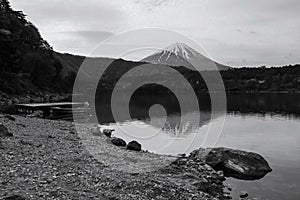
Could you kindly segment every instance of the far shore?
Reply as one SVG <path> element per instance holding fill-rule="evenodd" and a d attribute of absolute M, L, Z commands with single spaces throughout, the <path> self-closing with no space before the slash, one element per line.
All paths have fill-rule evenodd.
<path fill-rule="evenodd" d="M 15 104 L 22 103 L 46 103 L 50 102 L 67 101 L 72 101 L 72 94 L 66 94 L 46 93 L 42 93 L 38 95 L 27 95 L 23 96 L 13 95 L 9 95 L 2 93 L 0 93 L 0 112 L 4 112 L 15 113 L 13 112 L 12 112 Z M 300 91 L 286 90 L 263 90 L 259 91 L 255 90 L 239 91 L 227 90 L 226 89 L 225 94 L 300 94 Z M 195 93 L 198 94 L 220 93 L 224 93 L 223 92 L 217 91 L 200 91 Z M 156 91 L 156 92 L 150 94 L 162 94 Z M 150 91 L 146 91 L 146 94 L 149 94 L 149 92 Z M 119 91 L 125 93 L 126 93 L 126 89 L 125 91 Z M 102 91 L 102 92 L 106 93 L 104 92 L 110 93 L 106 91 Z M 184 90 L 181 94 L 185 94 Z"/>

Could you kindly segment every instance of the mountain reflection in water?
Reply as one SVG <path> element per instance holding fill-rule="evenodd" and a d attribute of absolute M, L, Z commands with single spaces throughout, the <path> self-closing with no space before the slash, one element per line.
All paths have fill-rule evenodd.
<path fill-rule="evenodd" d="M 183 136 L 192 132 L 193 132 L 200 127 L 207 124 L 212 120 L 210 100 L 209 94 L 198 94 L 199 109 L 200 113 L 193 110 L 185 113 L 181 113 L 179 102 L 175 96 L 171 94 L 155 94 L 151 95 L 143 94 L 136 94 L 131 97 L 129 108 L 131 117 L 129 119 L 127 115 L 122 116 L 123 111 L 127 105 L 124 105 L 123 99 L 119 99 L 117 104 L 120 114 L 118 123 L 126 122 L 132 120 L 137 120 L 142 121 L 149 125 L 150 121 L 149 110 L 154 104 L 159 104 L 165 109 L 167 114 L 167 118 L 164 125 L 161 127 L 161 122 L 166 116 L 163 116 L 164 113 L 155 113 L 151 116 L 158 122 L 150 124 L 156 126 L 157 128 L 162 127 L 163 131 L 167 132 L 175 136 Z M 254 114 L 262 116 L 269 115 L 277 115 L 296 118 L 300 116 L 300 94 L 277 94 L 227 94 L 227 112 L 231 113 L 248 114 L 252 115 Z M 110 95 L 105 94 L 101 94 L 101 97 L 96 98 L 96 107 L 97 119 L 100 124 L 108 124 L 117 122 L 114 119 L 111 109 L 111 102 Z M 192 122 L 196 115 L 200 115 L 200 119 L 199 123 Z M 223 114 L 221 110 L 218 116 L 218 110 L 213 117 L 215 118 Z M 179 127 L 182 118 L 192 120 L 187 120 Z"/>

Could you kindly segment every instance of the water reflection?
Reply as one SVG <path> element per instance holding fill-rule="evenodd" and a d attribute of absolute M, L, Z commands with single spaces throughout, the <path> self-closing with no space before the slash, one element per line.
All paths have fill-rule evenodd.
<path fill-rule="evenodd" d="M 299 117 L 300 115 L 300 94 L 276 93 L 269 94 L 231 94 L 227 95 L 228 111 L 236 113 L 236 112 L 240 113 L 251 114 L 262 114 L 263 117 L 266 114 L 286 116 Z"/>
<path fill-rule="evenodd" d="M 129 119 L 127 115 L 122 116 L 123 111 L 127 105 L 124 105 L 124 99 L 118 99 L 117 109 L 120 110 L 120 115 L 118 119 L 118 123 L 127 122 L 132 119 L 142 121 L 147 124 L 150 124 L 150 120 L 149 111 L 152 105 L 160 104 L 166 110 L 167 118 L 164 125 L 162 126 L 161 123 L 166 116 L 162 113 L 152 113 L 152 117 L 156 119 L 157 122 L 152 124 L 156 127 L 162 127 L 164 131 L 174 136 L 183 136 L 187 134 L 192 133 L 201 126 L 206 125 L 213 119 L 210 110 L 210 99 L 209 94 L 198 94 L 198 98 L 200 113 L 191 110 L 185 113 L 181 113 L 180 106 L 177 98 L 172 93 L 162 94 L 155 94 L 151 95 L 140 93 L 135 93 L 131 98 L 129 107 L 131 118 Z M 289 119 L 300 117 L 300 94 L 227 94 L 227 104 L 228 114 L 253 115 L 263 117 L 267 115 L 276 116 L 283 116 Z M 106 94 L 98 94 L 96 101 L 96 107 L 97 119 L 100 124 L 105 124 L 116 123 L 111 110 L 111 96 Z M 196 115 L 200 115 L 200 122 L 194 122 L 194 120 Z M 179 126 L 182 118 L 191 120 L 184 121 L 182 127 Z M 222 114 L 214 116 L 214 118 L 218 117 Z"/>
<path fill-rule="evenodd" d="M 239 192 L 244 190 L 248 191 L 250 198 L 257 199 L 287 200 L 292 199 L 299 199 L 300 195 L 298 188 L 300 184 L 300 144 L 300 137 L 299 133 L 300 127 L 300 94 L 227 94 L 227 101 L 228 112 L 222 134 L 218 141 L 217 146 L 220 146 L 256 152 L 262 155 L 269 163 L 273 171 L 265 177 L 260 180 L 254 181 L 245 181 L 234 179 L 228 179 L 227 183 L 233 188 L 232 194 L 234 199 L 238 199 Z M 209 127 L 220 126 L 222 125 L 221 115 L 211 119 L 209 94 L 198 94 L 200 113 L 192 111 L 181 113 L 179 105 L 174 96 L 161 94 L 153 95 L 137 94 L 131 99 L 130 106 L 130 113 L 133 120 L 124 117 L 121 121 L 115 122 L 110 111 L 110 98 L 102 95 L 96 103 L 99 122 L 109 124 L 113 127 L 116 123 L 122 126 L 122 130 L 116 130 L 116 136 L 123 138 L 127 142 L 132 139 L 124 131 L 132 134 L 137 137 L 142 135 L 146 136 L 152 136 L 144 140 L 138 140 L 142 144 L 144 149 L 157 153 L 178 155 L 180 153 L 188 153 L 200 147 L 204 147 L 211 146 L 213 138 L 204 136 L 209 131 Z M 167 113 L 167 117 L 162 130 L 158 130 L 159 125 L 150 126 L 149 109 L 153 104 L 160 104 L 164 106 Z M 200 114 L 200 123 L 192 123 L 187 120 L 180 129 L 178 125 L 182 116 L 188 119 Z M 159 113 L 154 115 L 153 119 L 160 122 L 164 118 Z M 138 124 L 140 129 L 133 128 L 132 124 Z M 119 109 L 122 109 L 122 99 L 120 99 Z M 156 132 L 160 132 L 154 137 L 151 135 Z M 211 132 L 212 135 L 217 133 Z"/>

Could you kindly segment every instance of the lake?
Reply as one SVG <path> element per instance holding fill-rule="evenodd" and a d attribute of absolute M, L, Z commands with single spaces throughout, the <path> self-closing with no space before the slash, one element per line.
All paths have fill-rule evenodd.
<path fill-rule="evenodd" d="M 227 94 L 227 113 L 217 112 L 211 119 L 210 100 L 209 96 L 204 94 L 198 96 L 200 112 L 191 110 L 181 114 L 179 105 L 174 96 L 159 94 L 155 95 L 135 94 L 130 101 L 130 120 L 127 115 L 122 116 L 115 121 L 110 110 L 110 97 L 103 95 L 96 101 L 98 119 L 100 124 L 108 124 L 116 129 L 114 135 L 122 138 L 128 142 L 133 139 L 135 139 L 140 142 L 145 150 L 161 154 L 168 154 L 175 155 L 183 153 L 187 154 L 200 147 L 221 146 L 256 152 L 262 155 L 269 163 L 273 171 L 260 180 L 252 181 L 239 180 L 231 178 L 227 178 L 226 184 L 233 189 L 231 193 L 235 200 L 237 199 L 241 191 L 247 191 L 250 198 L 257 199 L 283 200 L 300 199 L 300 136 L 299 132 L 300 128 L 300 94 Z M 165 109 L 166 116 L 161 112 L 149 111 L 152 105 L 156 105 L 161 104 Z M 200 120 L 198 124 L 188 120 L 181 122 L 181 118 L 190 119 L 194 119 L 196 115 L 200 115 Z M 124 107 L 121 98 L 118 104 L 120 112 Z M 215 129 L 212 127 L 222 127 Z"/>

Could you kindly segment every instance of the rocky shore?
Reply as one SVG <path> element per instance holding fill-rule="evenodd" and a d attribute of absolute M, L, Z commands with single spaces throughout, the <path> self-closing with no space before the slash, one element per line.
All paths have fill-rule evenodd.
<path fill-rule="evenodd" d="M 127 159 L 134 155 L 134 163 L 138 164 L 145 160 L 159 161 L 162 166 L 152 171 L 138 172 L 127 172 L 121 169 L 119 165 L 112 166 L 109 159 L 98 160 L 87 150 L 86 146 L 75 130 L 73 123 L 64 121 L 55 121 L 17 116 L 0 115 L 0 124 L 7 129 L 9 135 L 1 134 L 0 139 L 0 199 L 123 199 L 215 199 L 226 199 L 230 196 L 224 193 L 224 176 L 202 161 L 183 156 L 173 157 L 155 154 L 143 151 L 131 151 L 115 145 L 108 141 L 105 135 L 97 135 L 101 144 L 101 149 L 105 150 L 106 158 L 118 157 L 118 159 Z M 83 125 L 82 129 L 92 134 L 96 127 L 92 125 Z"/>

